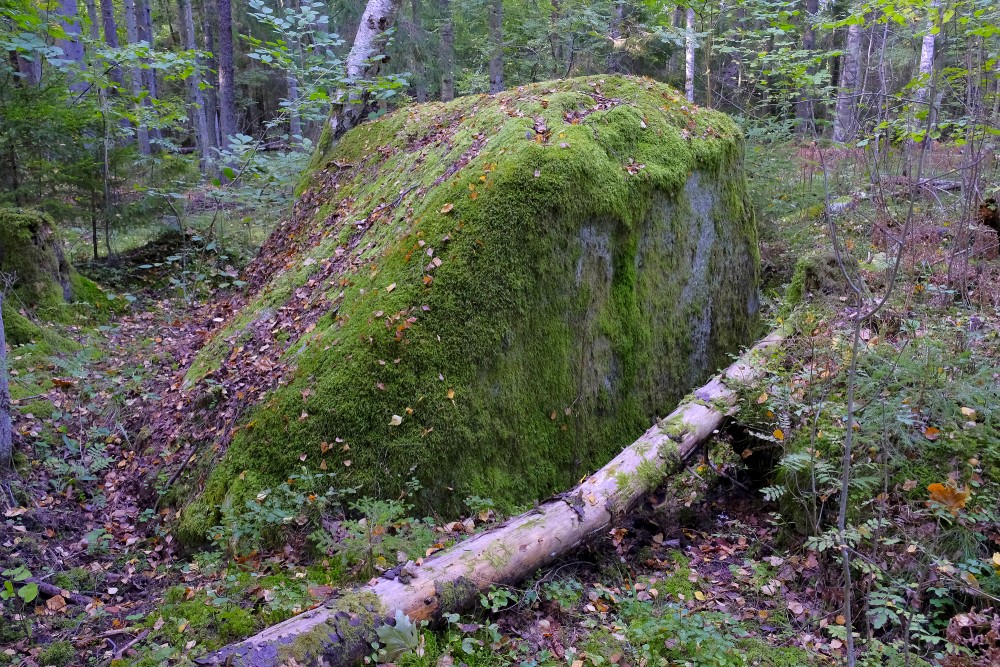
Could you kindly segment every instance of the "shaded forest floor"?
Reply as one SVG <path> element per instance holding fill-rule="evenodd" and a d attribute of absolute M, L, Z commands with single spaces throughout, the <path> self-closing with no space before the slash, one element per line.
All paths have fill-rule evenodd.
<path fill-rule="evenodd" d="M 405 496 L 395 503 L 361 499 L 349 514 L 322 517 L 325 540 L 315 539 L 313 477 L 294 478 L 247 512 L 248 549 L 211 541 L 199 550 L 183 550 L 172 537 L 172 481 L 200 462 L 184 445 L 156 438 L 196 412 L 213 419 L 207 428 L 232 428 L 240 413 L 180 402 L 182 369 L 240 296 L 231 266 L 215 272 L 212 286 L 176 283 L 183 279 L 176 237 L 133 250 L 115 268 L 89 267 L 95 280 L 134 297 L 133 312 L 105 326 L 56 328 L 59 336 L 79 344 L 62 348 L 40 342 L 11 350 L 18 477 L 3 482 L 0 524 L 0 580 L 7 582 L 0 627 L 0 665 L 177 665 L 324 602 L 337 588 L 380 576 L 400 562 L 426 556 L 500 520 L 488 497 L 472 499 L 464 516 L 416 517 Z M 733 424 L 705 449 L 704 455 L 597 542 L 514 588 L 497 588 L 482 596 L 480 608 L 419 633 L 414 645 L 372 651 L 372 660 L 408 665 L 485 666 L 821 665 L 842 663 L 846 646 L 842 570 L 830 542 L 840 484 L 837 457 L 845 431 L 853 301 L 831 257 L 826 223 L 806 206 L 761 228 L 768 319 L 791 323 L 797 332 L 760 384 L 747 388 Z M 856 438 L 849 524 L 855 563 L 856 631 L 864 665 L 994 665 L 1000 663 L 1000 434 L 994 406 L 1000 398 L 1000 268 L 994 240 L 979 226 L 969 239 L 944 221 L 954 214 L 925 202 L 920 205 L 900 271 L 884 309 L 859 331 L 861 359 L 854 408 Z M 836 220 L 873 303 L 889 286 L 892 229 L 862 202 Z M 957 281 L 954 254 L 959 241 L 972 249 Z"/>

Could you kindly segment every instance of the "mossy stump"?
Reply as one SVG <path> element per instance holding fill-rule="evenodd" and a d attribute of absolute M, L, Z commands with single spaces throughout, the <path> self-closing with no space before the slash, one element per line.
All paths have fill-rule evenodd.
<path fill-rule="evenodd" d="M 756 234 L 742 167 L 743 135 L 726 115 L 697 108 L 669 87 L 648 79 L 615 76 L 582 78 L 536 84 L 497 94 L 407 107 L 352 130 L 335 145 L 325 136 L 302 183 L 294 215 L 272 235 L 246 278 L 254 288 L 248 302 L 204 348 L 187 373 L 188 387 L 234 372 L 224 368 L 236 349 L 251 345 L 289 372 L 284 381 L 248 414 L 197 500 L 182 512 L 181 535 L 199 540 L 219 518 L 217 506 L 240 508 L 247 497 L 305 465 L 339 473 L 343 485 L 394 497 L 411 476 L 421 480 L 425 505 L 447 513 L 469 495 L 487 496 L 507 508 L 562 490 L 607 461 L 750 339 L 754 323 L 759 265 Z"/>
<path fill-rule="evenodd" d="M 66 259 L 54 223 L 45 215 L 34 210 L 0 207 L 0 274 L 7 279 L 12 278 L 12 293 L 4 299 L 3 314 L 9 344 L 16 345 L 42 341 L 57 346 L 72 346 L 72 342 L 61 338 L 43 325 L 49 322 L 70 322 L 87 313 L 71 305 L 87 302 L 89 311 L 106 314 L 110 309 L 107 298 L 97 285 L 79 274 Z"/>

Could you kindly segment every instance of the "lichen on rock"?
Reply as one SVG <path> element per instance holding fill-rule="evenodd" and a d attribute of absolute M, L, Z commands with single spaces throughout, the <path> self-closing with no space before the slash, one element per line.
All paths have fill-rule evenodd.
<path fill-rule="evenodd" d="M 216 505 L 237 502 L 284 477 L 302 463 L 340 472 L 344 484 L 372 494 L 395 495 L 411 475 L 422 481 L 424 503 L 446 512 L 468 495 L 483 495 L 507 506 L 547 496 L 603 464 L 750 338 L 754 321 L 759 258 L 742 167 L 743 136 L 728 116 L 693 106 L 672 89 L 649 79 L 609 76 L 540 83 L 497 94 L 406 107 L 348 133 L 336 144 L 324 138 L 302 183 L 293 217 L 274 232 L 245 278 L 253 289 L 247 303 L 202 351 L 187 374 L 188 386 L 240 372 L 224 364 L 235 346 L 255 346 L 289 374 L 248 414 L 194 505 L 184 510 L 180 534 L 197 540 L 217 520 Z"/>

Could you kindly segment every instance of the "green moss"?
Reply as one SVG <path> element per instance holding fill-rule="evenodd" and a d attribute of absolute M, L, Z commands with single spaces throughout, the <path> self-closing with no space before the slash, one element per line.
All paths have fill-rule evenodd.
<path fill-rule="evenodd" d="M 156 611 L 148 616 L 144 623 L 152 632 L 150 640 L 160 643 L 168 643 L 172 646 L 181 646 L 194 639 L 201 648 L 218 647 L 253 634 L 261 625 L 248 611 L 232 603 L 217 606 L 201 590 L 188 599 L 189 593 L 185 586 L 174 586 L 165 593 L 164 602 Z"/>
<path fill-rule="evenodd" d="M 791 280 L 786 289 L 785 296 L 785 310 L 800 304 L 808 297 L 812 295 L 845 294 L 848 288 L 847 281 L 835 255 L 831 251 L 820 254 L 810 254 L 802 256 L 797 260 Z M 842 256 L 848 271 L 853 277 L 857 275 L 857 261 L 847 256 Z"/>
<path fill-rule="evenodd" d="M 39 664 L 43 666 L 50 666 L 61 667 L 69 664 L 75 658 L 77 653 L 70 641 L 60 641 L 49 644 L 43 648 L 38 657 Z"/>
<path fill-rule="evenodd" d="M 459 577 L 452 581 L 435 581 L 435 591 L 438 601 L 438 609 L 445 612 L 455 612 L 466 607 L 477 598 L 479 591 L 475 583 L 471 580 L 464 577 Z"/>
<path fill-rule="evenodd" d="M 294 664 L 312 664 L 317 656 L 334 654 L 340 649 L 346 654 L 360 658 L 376 635 L 375 631 L 385 615 L 378 597 L 371 593 L 350 593 L 326 603 L 330 618 L 306 632 L 298 634 L 292 643 L 279 647 L 279 664 L 291 664 L 292 660 L 299 661 Z"/>
<path fill-rule="evenodd" d="M 309 334 L 271 345 L 296 367 L 291 379 L 250 413 L 194 507 L 185 511 L 181 532 L 193 537 L 216 521 L 215 504 L 238 501 L 284 477 L 306 453 L 309 464 L 320 464 L 320 443 L 340 438 L 350 445 L 350 455 L 327 454 L 328 464 L 365 493 L 392 495 L 414 474 L 424 485 L 423 503 L 446 513 L 468 495 L 490 495 L 502 510 L 566 487 L 640 435 L 651 419 L 726 360 L 752 332 L 757 274 L 756 236 L 741 169 L 742 137 L 728 117 L 687 105 L 675 91 L 648 79 L 606 77 L 543 83 L 501 95 L 411 106 L 351 131 L 335 145 L 323 140 L 300 192 L 319 209 L 276 233 L 263 253 L 291 258 L 195 360 L 186 377 L 191 384 L 221 366 L 241 331 L 265 309 L 292 306 L 302 286 L 319 282 L 330 309 Z M 350 258 L 316 280 L 324 263 L 340 255 Z M 549 135 L 535 135 L 536 118 L 544 119 Z M 566 122 L 566 113 L 582 114 L 577 125 Z"/>
<path fill-rule="evenodd" d="M 20 310 L 30 311 L 33 317 L 40 321 L 71 323 L 82 319 L 104 321 L 114 308 L 121 309 L 128 305 L 121 298 L 112 303 L 97 285 L 77 272 L 67 261 L 55 227 L 49 218 L 36 211 L 0 207 L 0 273 L 14 276 L 12 293 L 5 301 L 3 314 L 8 330 L 8 340 L 14 344 L 45 342 L 60 350 L 65 349 L 59 336 L 17 313 Z"/>
<path fill-rule="evenodd" d="M 748 667 L 803 667 L 822 664 L 818 657 L 803 649 L 792 647 L 778 647 L 772 646 L 758 639 L 742 639 L 737 642 L 738 649 L 743 652 Z"/>
<path fill-rule="evenodd" d="M 667 576 L 661 579 L 656 586 L 660 591 L 676 600 L 681 599 L 692 600 L 696 589 L 694 584 L 690 579 L 692 572 L 690 568 L 690 561 L 681 551 L 674 551 L 669 555 L 676 568 Z"/>

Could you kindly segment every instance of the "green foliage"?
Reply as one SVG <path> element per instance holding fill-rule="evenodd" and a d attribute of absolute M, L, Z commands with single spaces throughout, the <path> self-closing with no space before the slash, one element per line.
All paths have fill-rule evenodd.
<path fill-rule="evenodd" d="M 621 603 L 619 614 L 629 644 L 633 647 L 638 659 L 649 661 L 666 660 L 668 664 L 676 660 L 695 667 L 742 667 L 748 663 L 745 655 L 736 650 L 736 640 L 728 630 L 735 625 L 735 620 L 726 614 L 711 612 L 693 613 L 681 604 L 669 603 L 659 606 L 641 602 L 633 598 L 627 598 Z"/>
<path fill-rule="evenodd" d="M 39 664 L 49 666 L 60 667 L 71 664 L 73 660 L 77 657 L 77 651 L 70 641 L 58 641 L 47 645 L 38 656 Z"/>
<path fill-rule="evenodd" d="M 272 547 L 280 545 L 293 533 L 304 535 L 321 530 L 324 517 L 337 514 L 341 511 L 344 498 L 354 491 L 347 489 L 341 489 L 334 485 L 335 474 L 313 472 L 303 467 L 300 471 L 272 489 L 264 489 L 251 499 L 247 499 L 242 507 L 224 507 L 222 511 L 223 523 L 211 529 L 210 538 L 221 547 L 237 554 L 248 553 L 262 547 Z"/>

